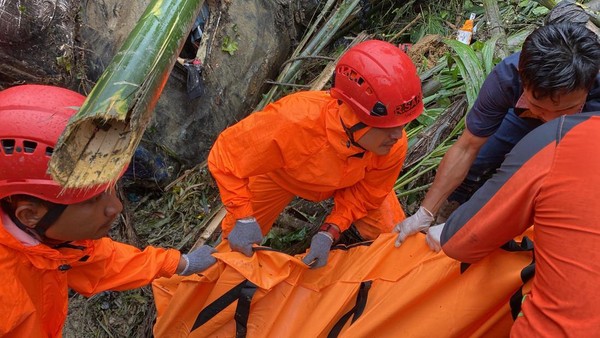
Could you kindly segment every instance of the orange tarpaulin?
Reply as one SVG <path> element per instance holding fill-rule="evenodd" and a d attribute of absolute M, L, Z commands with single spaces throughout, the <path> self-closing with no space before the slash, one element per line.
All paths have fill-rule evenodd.
<path fill-rule="evenodd" d="M 482 261 L 469 266 L 453 260 L 441 253 L 437 254 L 429 250 L 421 233 L 410 238 L 399 248 L 394 248 L 395 234 L 384 234 L 369 245 L 360 245 L 346 249 L 333 249 L 326 267 L 309 270 L 301 261 L 302 254 L 295 257 L 269 250 L 259 250 L 250 258 L 235 252 L 215 253 L 218 263 L 200 275 L 159 279 L 152 283 L 159 317 L 153 330 L 156 337 L 230 337 L 236 336 L 263 337 L 365 337 L 370 334 L 379 337 L 507 337 L 513 321 L 509 301 L 512 295 L 520 295 L 519 291 L 523 284 L 521 273 L 532 261 L 531 251 L 510 252 L 499 250 Z"/>

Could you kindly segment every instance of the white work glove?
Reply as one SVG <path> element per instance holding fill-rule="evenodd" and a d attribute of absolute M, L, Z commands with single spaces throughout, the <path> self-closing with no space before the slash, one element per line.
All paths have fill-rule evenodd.
<path fill-rule="evenodd" d="M 428 231 L 426 237 L 426 241 L 431 250 L 436 252 L 436 253 L 441 251 L 441 247 L 440 240 L 443 229 L 445 225 L 445 223 L 444 223 L 433 226 L 431 226 Z"/>
<path fill-rule="evenodd" d="M 408 236 L 413 235 L 428 228 L 434 220 L 433 214 L 425 208 L 426 207 L 421 206 L 416 213 L 402 221 L 394 227 L 393 232 L 398 233 L 397 239 L 394 246 L 399 247 L 403 243 Z"/>

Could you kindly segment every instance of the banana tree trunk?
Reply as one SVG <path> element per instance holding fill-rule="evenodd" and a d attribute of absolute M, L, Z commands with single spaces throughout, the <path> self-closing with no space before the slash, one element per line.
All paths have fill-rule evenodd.
<path fill-rule="evenodd" d="M 490 30 L 493 37 L 497 39 L 496 54 L 500 59 L 503 59 L 509 55 L 508 50 L 507 52 L 508 45 L 506 33 L 502 25 L 502 21 L 499 10 L 498 2 L 495 0 L 484 0 L 483 4 L 488 21 L 491 28 Z"/>
<path fill-rule="evenodd" d="M 159 97 L 194 21 L 204 0 L 154 0 L 149 5 L 121 48 L 102 75 L 75 116 L 71 120 L 60 138 L 49 165 L 49 170 L 52 177 L 66 188 L 86 188 L 116 180 L 131 158 L 142 137 Z"/>

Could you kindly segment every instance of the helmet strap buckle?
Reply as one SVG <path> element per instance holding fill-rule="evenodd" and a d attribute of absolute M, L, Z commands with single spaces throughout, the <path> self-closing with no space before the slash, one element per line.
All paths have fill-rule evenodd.
<path fill-rule="evenodd" d="M 364 149 L 360 144 L 358 144 L 354 138 L 354 133 L 359 130 L 363 129 L 367 127 L 367 125 L 362 122 L 359 122 L 354 125 L 350 127 L 347 126 L 342 119 L 340 117 L 340 121 L 345 132 L 349 140 L 348 139 L 347 146 L 349 148 L 351 144 L 362 149 L 366 151 L 365 147 Z"/>

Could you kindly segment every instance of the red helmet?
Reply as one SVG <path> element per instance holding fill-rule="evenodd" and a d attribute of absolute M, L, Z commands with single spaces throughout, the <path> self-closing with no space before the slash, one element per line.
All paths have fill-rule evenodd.
<path fill-rule="evenodd" d="M 420 115 L 423 110 L 421 83 L 416 68 L 408 56 L 394 45 L 380 40 L 369 40 L 354 46 L 341 57 L 336 67 L 334 78 L 334 83 L 331 89 L 331 96 L 342 101 L 350 106 L 361 122 L 371 127 L 384 128 L 398 127 L 408 123 Z"/>
<path fill-rule="evenodd" d="M 109 188 L 108 184 L 87 189 L 64 189 L 47 173 L 49 160 L 59 137 L 67 125 L 69 118 L 75 114 L 84 101 L 85 97 L 73 91 L 58 87 L 42 85 L 22 85 L 9 88 L 0 92 L 0 199 L 11 195 L 22 194 L 29 195 L 58 204 L 74 204 L 91 198 L 95 196 Z"/>

